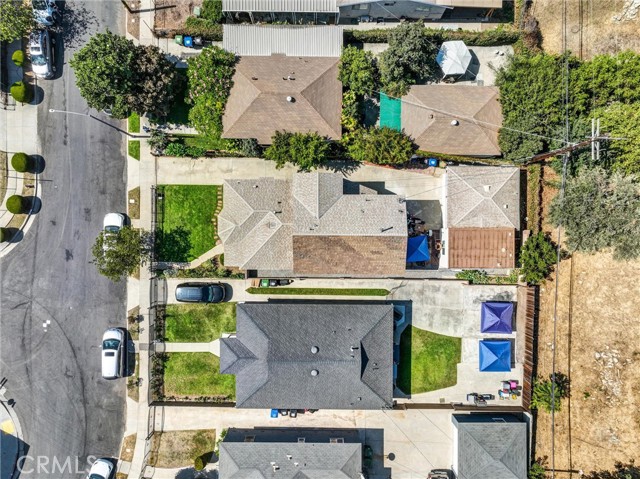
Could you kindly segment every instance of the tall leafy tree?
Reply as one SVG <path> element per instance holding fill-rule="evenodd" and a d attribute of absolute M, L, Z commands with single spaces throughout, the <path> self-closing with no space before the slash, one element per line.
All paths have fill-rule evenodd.
<path fill-rule="evenodd" d="M 152 46 L 136 46 L 132 41 L 108 31 L 104 33 L 98 33 L 81 49 L 75 53 L 70 63 L 75 72 L 78 88 L 90 107 L 97 109 L 111 109 L 115 117 L 124 118 L 132 111 L 141 114 L 147 113 L 157 116 L 163 116 L 167 114 L 174 100 L 179 80 L 177 72 L 159 49 Z"/>
<path fill-rule="evenodd" d="M 555 246 L 544 232 L 540 232 L 529 237 L 522 249 L 520 258 L 522 266 L 521 272 L 524 277 L 524 281 L 533 285 L 538 284 L 544 280 L 548 275 L 557 258 L 557 252 Z"/>
<path fill-rule="evenodd" d="M 640 257 L 640 189 L 636 177 L 632 175 L 626 176 L 616 172 L 609 176 L 603 168 L 597 167 L 590 169 L 583 169 L 567 181 L 564 198 L 557 197 L 553 200 L 550 211 L 550 219 L 554 225 L 562 224 L 567 233 L 569 249 L 591 252 L 613 247 L 614 258 L 626 260 Z"/>
<path fill-rule="evenodd" d="M 0 41 L 7 42 L 12 42 L 19 39 L 32 29 L 34 23 L 33 10 L 27 2 L 22 0 L 2 0 L 0 3 Z"/>
<path fill-rule="evenodd" d="M 137 268 L 145 263 L 150 259 L 152 244 L 150 233 L 141 231 L 125 225 L 116 235 L 105 235 L 104 231 L 99 234 L 92 248 L 93 262 L 100 273 L 115 282 L 127 277 L 135 272 Z"/>
<path fill-rule="evenodd" d="M 343 141 L 348 155 L 352 160 L 360 162 L 367 161 L 378 164 L 390 165 L 397 164 L 402 164 L 408 162 L 417 149 L 417 147 L 410 138 L 403 132 L 386 127 L 378 128 L 372 127 L 367 129 L 361 128 L 344 137 Z"/>
<path fill-rule="evenodd" d="M 389 31 L 388 39 L 389 47 L 380 55 L 380 68 L 381 80 L 385 93 L 394 96 L 401 96 L 407 93 L 409 88 L 420 79 L 429 77 L 435 71 L 435 60 L 437 52 L 437 47 L 426 36 L 421 22 L 402 23 L 397 27 Z"/>
<path fill-rule="evenodd" d="M 605 149 L 607 153 L 606 160 L 613 170 L 628 174 L 640 174 L 640 110 L 637 104 L 614 103 L 606 107 L 595 110 L 592 116 L 601 120 L 601 131 L 608 133 L 611 137 L 616 139 L 605 142 Z"/>
<path fill-rule="evenodd" d="M 376 87 L 378 73 L 372 52 L 363 50 L 353 46 L 348 46 L 343 49 L 339 67 L 339 79 L 345 88 L 359 96 L 367 94 L 372 94 Z"/>
<path fill-rule="evenodd" d="M 276 168 L 281 168 L 287 163 L 291 163 L 295 165 L 302 171 L 309 171 L 317 168 L 328 161 L 330 147 L 327 139 L 315 133 L 301 133 L 281 132 L 277 131 L 272 139 L 272 144 L 266 149 L 264 154 L 265 158 L 276 163 Z"/>

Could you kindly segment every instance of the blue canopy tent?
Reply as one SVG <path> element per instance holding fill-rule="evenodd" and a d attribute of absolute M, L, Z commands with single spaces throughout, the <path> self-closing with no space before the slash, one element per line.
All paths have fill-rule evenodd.
<path fill-rule="evenodd" d="M 512 333 L 513 303 L 509 302 L 483 302 L 481 308 L 481 333 L 501 333 L 508 334 Z"/>
<path fill-rule="evenodd" d="M 413 237 L 408 238 L 407 254 L 406 258 L 406 262 L 410 263 L 415 262 L 430 261 L 430 256 L 428 242 L 428 236 L 424 235 Z"/>
<path fill-rule="evenodd" d="M 511 369 L 511 342 L 503 340 L 502 341 L 492 340 L 479 341 L 479 370 L 485 372 L 509 372 Z"/>

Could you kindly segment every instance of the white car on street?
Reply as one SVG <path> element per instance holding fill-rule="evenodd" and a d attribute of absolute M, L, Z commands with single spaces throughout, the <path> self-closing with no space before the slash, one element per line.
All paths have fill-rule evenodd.
<path fill-rule="evenodd" d="M 113 463 L 105 459 L 97 459 L 93 464 L 91 468 L 87 479 L 110 479 L 113 469 Z"/>
<path fill-rule="evenodd" d="M 110 242 L 112 238 L 116 236 L 123 227 L 125 222 L 125 216 L 119 213 L 109 213 L 105 215 L 103 222 L 104 238 L 103 247 L 105 251 L 107 250 Z"/>
<path fill-rule="evenodd" d="M 105 331 L 102 341 L 102 377 L 105 379 L 116 379 L 125 375 L 125 370 L 126 340 L 125 335 L 121 329 L 115 328 L 111 328 Z"/>

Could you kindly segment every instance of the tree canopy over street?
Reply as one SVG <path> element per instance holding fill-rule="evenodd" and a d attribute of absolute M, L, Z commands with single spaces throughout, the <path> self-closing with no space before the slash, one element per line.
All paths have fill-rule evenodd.
<path fill-rule="evenodd" d="M 153 246 L 150 233 L 124 226 L 117 234 L 107 234 L 103 231 L 98 236 L 92 248 L 93 262 L 100 273 L 115 282 L 125 278 L 134 273 L 137 268 L 149 260 Z"/>

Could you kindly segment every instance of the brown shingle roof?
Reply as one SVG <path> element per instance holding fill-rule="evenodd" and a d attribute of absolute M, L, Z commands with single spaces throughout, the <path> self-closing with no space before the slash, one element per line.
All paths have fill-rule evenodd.
<path fill-rule="evenodd" d="M 293 265 L 295 273 L 302 273 L 310 275 L 336 275 L 343 274 L 348 271 L 365 276 L 394 276 L 403 275 L 405 270 L 407 237 L 391 236 L 384 237 L 344 236 L 293 236 Z"/>
<path fill-rule="evenodd" d="M 448 241 L 447 245 L 450 268 L 515 268 L 515 242 L 516 230 L 512 228 L 449 228 L 448 233 Z"/>
<path fill-rule="evenodd" d="M 339 139 L 341 135 L 341 108 L 342 86 L 338 79 L 338 58 L 314 57 L 291 57 L 280 55 L 254 57 L 243 56 L 238 62 L 233 80 L 234 84 L 228 100 L 223 118 L 223 138 L 256 138 L 260 144 L 271 144 L 271 138 L 276 131 L 305 132 L 315 132 L 333 139 Z M 287 101 L 289 95 L 294 101 Z"/>
<path fill-rule="evenodd" d="M 488 87 L 457 85 L 417 85 L 412 87 L 409 93 L 402 98 L 401 122 L 405 132 L 413 138 L 421 150 L 442 153 L 473 156 L 499 156 L 501 151 L 498 145 L 498 133 L 502 120 L 501 106 L 498 101 L 498 88 Z M 453 120 L 457 120 L 459 124 L 455 126 L 450 125 Z"/>

